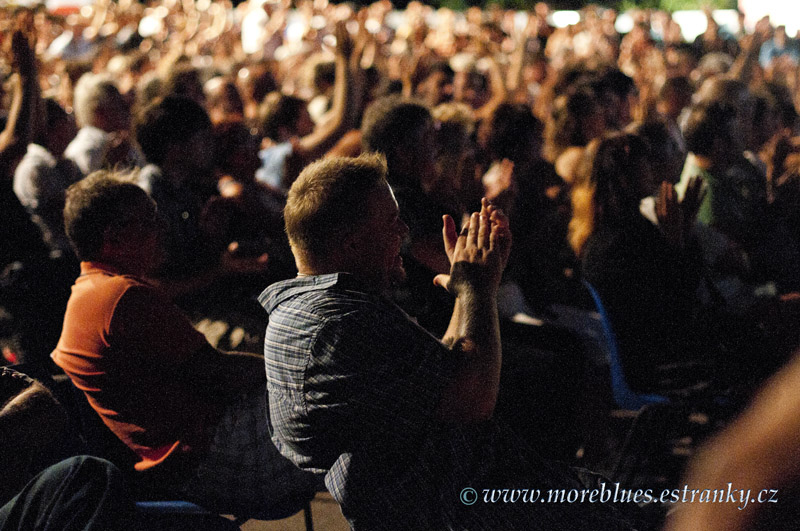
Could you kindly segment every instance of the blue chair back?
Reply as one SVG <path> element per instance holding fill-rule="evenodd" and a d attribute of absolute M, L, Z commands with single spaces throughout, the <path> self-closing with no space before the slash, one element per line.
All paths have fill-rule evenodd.
<path fill-rule="evenodd" d="M 613 398 L 619 408 L 627 410 L 637 411 L 649 404 L 667 403 L 671 400 L 664 395 L 639 393 L 631 389 L 627 382 L 622 365 L 617 342 L 610 320 L 597 290 L 587 280 L 581 280 L 590 294 L 594 302 L 596 310 L 599 315 L 602 328 L 605 338 L 611 381 Z"/>

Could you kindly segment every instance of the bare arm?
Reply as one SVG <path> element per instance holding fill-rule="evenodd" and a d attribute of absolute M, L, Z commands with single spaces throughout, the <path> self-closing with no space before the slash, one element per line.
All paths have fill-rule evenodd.
<path fill-rule="evenodd" d="M 506 87 L 500 68 L 493 56 L 487 56 L 489 63 L 489 67 L 490 87 L 492 95 L 489 101 L 474 112 L 476 120 L 487 119 L 501 103 L 505 101 L 508 93 Z"/>
<path fill-rule="evenodd" d="M 800 475 L 800 442 L 797 435 L 800 431 L 800 399 L 796 392 L 800 379 L 800 356 L 795 359 L 766 384 L 747 411 L 728 428 L 703 449 L 691 463 L 685 483 L 692 489 L 713 489 L 726 488 L 729 482 L 737 489 L 751 490 L 748 499 L 757 498 L 762 489 L 779 489 Z M 700 530 L 711 531 L 748 528 L 761 503 L 686 503 L 681 505 L 667 520 L 666 531 Z"/>
<path fill-rule="evenodd" d="M 8 168 L 14 160 L 23 155 L 34 134 L 37 123 L 38 87 L 34 55 L 24 33 L 16 30 L 12 36 L 11 43 L 12 62 L 16 72 L 13 79 L 14 91 L 5 129 L 0 134 L 0 166 Z M 6 175 L 13 176 L 13 172 L 6 170 Z"/>
<path fill-rule="evenodd" d="M 748 84 L 751 80 L 753 76 L 753 71 L 758 63 L 758 56 L 762 45 L 768 36 L 765 33 L 757 30 L 752 34 L 743 38 L 743 44 L 739 54 L 728 73 L 728 77 L 742 82 Z"/>
<path fill-rule="evenodd" d="M 446 251 L 452 262 L 450 275 L 438 275 L 434 282 L 456 295 L 454 312 L 443 340 L 461 355 L 461 364 L 451 384 L 445 388 L 436 414 L 444 420 L 465 422 L 486 420 L 493 414 L 499 389 L 501 356 L 499 322 L 496 301 L 497 291 L 510 249 L 511 239 L 507 218 L 484 199 L 481 212 L 472 214 L 468 227 L 456 236 L 454 220 L 446 216 L 443 231 Z"/>
<path fill-rule="evenodd" d="M 327 120 L 316 127 L 312 133 L 300 139 L 293 145 L 293 155 L 300 157 L 304 165 L 322 156 L 349 129 L 354 113 L 356 92 L 353 86 L 354 73 L 350 61 L 353 50 L 353 43 L 342 21 L 336 25 L 336 36 L 337 40 L 335 60 L 335 77 L 332 107 Z"/>
<path fill-rule="evenodd" d="M 522 84 L 522 75 L 525 64 L 526 48 L 528 39 L 526 31 L 516 36 L 516 46 L 510 58 L 510 64 L 506 79 L 506 86 L 508 93 L 514 95 L 519 91 Z"/>

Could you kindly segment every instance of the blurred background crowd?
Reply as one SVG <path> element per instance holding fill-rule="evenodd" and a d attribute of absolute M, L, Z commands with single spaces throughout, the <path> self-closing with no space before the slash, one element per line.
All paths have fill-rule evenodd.
<path fill-rule="evenodd" d="M 390 181 L 411 234 L 403 253 L 409 282 L 395 291 L 395 301 L 433 333 L 444 331 L 453 301 L 431 279 L 450 269 L 441 242 L 441 215 L 462 219 L 486 196 L 509 213 L 515 242 L 499 306 L 508 323 L 522 315 L 582 334 L 586 329 L 579 312 L 594 308 L 582 282 L 587 280 L 600 295 L 614 329 L 629 385 L 638 391 L 712 383 L 742 399 L 784 363 L 797 343 L 797 293 L 800 289 L 800 142 L 798 123 L 800 42 L 769 17 L 727 29 L 706 11 L 706 30 L 689 41 L 668 11 L 630 10 L 628 32 L 617 31 L 618 12 L 598 6 L 585 7 L 573 24 L 555 24 L 552 10 L 541 2 L 526 13 L 494 7 L 454 11 L 411 2 L 400 12 L 385 0 L 361 8 L 321 0 L 269 1 L 164 0 L 146 3 L 104 0 L 76 7 L 7 7 L 0 10 L 0 38 L 4 49 L 2 203 L 0 334 L 6 363 L 46 361 L 60 334 L 65 304 L 79 267 L 64 233 L 62 211 L 66 187 L 101 168 L 125 169 L 156 200 L 163 229 L 163 260 L 152 280 L 181 306 L 216 346 L 260 352 L 265 319 L 253 298 L 267 284 L 296 274 L 280 218 L 286 191 L 305 165 L 323 156 L 379 151 L 387 156 Z M 508 376 L 508 414 L 518 399 L 541 401 L 554 418 L 585 415 L 582 390 L 590 379 L 575 379 L 585 360 L 515 358 L 514 351 L 529 351 L 531 342 L 510 332 L 503 338 L 509 364 L 520 363 Z M 563 437 L 575 424 L 551 421 L 545 431 L 517 418 L 517 427 L 536 437 Z M 541 445 L 559 457 L 572 459 L 587 435 L 571 433 L 567 443 Z M 545 366 L 558 390 L 530 391 Z M 551 338 L 533 346 L 546 353 L 565 349 Z"/>

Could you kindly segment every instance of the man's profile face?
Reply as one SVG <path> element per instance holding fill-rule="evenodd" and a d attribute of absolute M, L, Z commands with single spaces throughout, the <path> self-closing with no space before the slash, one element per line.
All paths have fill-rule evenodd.
<path fill-rule="evenodd" d="M 382 182 L 369 193 L 363 219 L 363 225 L 351 236 L 355 251 L 353 272 L 361 279 L 374 284 L 375 291 L 384 291 L 405 281 L 405 272 L 400 254 L 401 245 L 408 233 L 408 226 L 400 219 L 398 205 L 387 182 Z"/>

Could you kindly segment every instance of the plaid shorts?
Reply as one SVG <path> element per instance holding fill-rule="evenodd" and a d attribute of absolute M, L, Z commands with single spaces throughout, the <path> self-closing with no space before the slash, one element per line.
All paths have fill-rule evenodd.
<path fill-rule="evenodd" d="M 278 452 L 270 438 L 267 423 L 266 393 L 264 387 L 260 387 L 241 396 L 226 408 L 217 426 L 209 449 L 196 466 L 181 490 L 181 494 L 207 508 L 241 517 L 248 517 L 268 520 L 286 517 L 299 511 L 315 495 L 317 480 L 313 474 L 302 471 Z"/>

